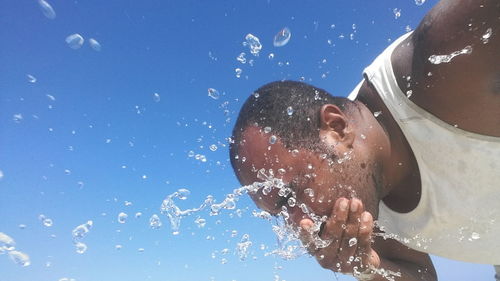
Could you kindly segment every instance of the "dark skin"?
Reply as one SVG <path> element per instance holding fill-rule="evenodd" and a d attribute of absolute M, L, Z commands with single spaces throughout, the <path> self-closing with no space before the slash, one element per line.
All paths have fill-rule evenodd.
<path fill-rule="evenodd" d="M 365 81 L 360 90 L 357 101 L 359 110 L 343 111 L 334 105 L 326 104 L 320 110 L 319 141 L 336 155 L 350 153 L 350 159 L 342 164 L 332 165 L 319 153 L 304 149 L 294 153 L 279 140 L 274 144 L 269 146 L 269 135 L 264 133 L 261 127 L 252 126 L 245 129 L 237 146 L 239 161 L 236 165 L 238 178 L 243 185 L 259 181 L 255 172 L 261 168 L 286 171 L 277 176 L 294 189 L 297 202 L 306 204 L 315 214 L 328 217 L 318 236 L 334 241 L 324 249 L 310 248 L 311 254 L 315 256 L 322 267 L 338 272 L 351 273 L 369 268 L 382 268 L 401 273 L 395 280 L 437 280 L 436 273 L 428 254 L 411 249 L 395 240 L 374 237 L 374 221 L 378 216 L 378 205 L 381 200 L 394 211 L 409 212 L 417 206 L 420 199 L 420 177 L 414 154 L 400 129 L 372 85 Z M 500 137 L 500 7 L 499 0 L 442 0 L 427 14 L 413 34 L 396 48 L 391 58 L 398 85 L 404 92 L 410 88 L 413 92 L 410 101 L 447 123 L 466 131 L 484 135 Z M 313 221 L 297 207 L 285 206 L 276 190 L 265 196 L 261 190 L 251 196 L 259 208 L 276 215 L 284 205 L 290 215 L 290 223 L 300 226 L 303 231 L 302 239 L 307 246 L 311 239 L 309 231 Z M 462 49 L 470 45 L 473 50 L 471 54 L 457 56 L 449 63 L 434 65 L 428 61 L 429 56 L 448 54 Z M 486 45 L 481 39 L 489 27 L 493 32 Z M 370 280 L 387 280 L 379 275 L 372 275 Z M 357 238 L 357 245 L 349 246 L 350 238 Z M 310 196 L 304 191 L 308 188 L 314 191 L 314 197 Z M 383 112 L 377 119 L 372 114 L 378 111 Z M 351 256 L 360 258 L 353 262 L 347 262 Z M 408 89 L 407 76 L 411 77 Z"/>

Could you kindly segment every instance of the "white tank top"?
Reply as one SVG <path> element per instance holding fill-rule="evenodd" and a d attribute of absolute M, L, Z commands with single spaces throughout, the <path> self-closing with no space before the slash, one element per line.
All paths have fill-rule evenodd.
<path fill-rule="evenodd" d="M 421 180 L 421 199 L 416 208 L 408 213 L 399 213 L 392 210 L 382 202 L 380 203 L 379 224 L 384 227 L 388 234 L 395 234 L 395 238 L 416 250 L 452 259 L 468 262 L 491 264 L 500 264 L 500 138 L 476 134 L 459 129 L 444 122 L 411 102 L 397 85 L 391 62 L 391 55 L 396 46 L 410 34 L 406 34 L 389 46 L 364 72 L 365 77 L 372 83 L 406 137 L 418 163 Z M 359 89 L 359 85 L 349 98 L 354 99 Z"/>

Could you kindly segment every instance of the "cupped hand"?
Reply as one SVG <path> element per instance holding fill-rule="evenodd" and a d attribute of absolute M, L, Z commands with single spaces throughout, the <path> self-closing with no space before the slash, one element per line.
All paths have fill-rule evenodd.
<path fill-rule="evenodd" d="M 323 224 L 319 233 L 319 237 L 324 240 L 331 240 L 331 242 L 327 247 L 321 248 L 315 247 L 312 235 L 318 235 L 311 232 L 313 221 L 307 218 L 301 220 L 300 225 L 302 232 L 302 241 L 307 247 L 311 255 L 315 256 L 321 266 L 328 269 L 338 272 L 355 275 L 380 266 L 380 257 L 372 247 L 372 242 L 371 238 L 373 231 L 374 224 L 372 215 L 364 209 L 362 202 L 356 198 L 351 199 L 339 198 L 336 202 L 330 216 Z"/>

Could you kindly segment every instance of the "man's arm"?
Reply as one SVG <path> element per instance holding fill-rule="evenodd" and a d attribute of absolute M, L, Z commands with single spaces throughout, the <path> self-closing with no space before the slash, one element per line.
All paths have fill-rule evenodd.
<path fill-rule="evenodd" d="M 448 123 L 453 125 L 457 124 L 462 129 L 482 134 L 493 135 L 499 135 L 498 122 L 500 103 L 500 20 L 500 0 L 442 0 L 426 15 L 409 40 L 400 46 L 393 57 L 393 65 L 400 88 L 405 92 L 409 90 L 413 92 L 411 100 L 422 108 Z"/>
<path fill-rule="evenodd" d="M 373 248 L 378 252 L 381 257 L 381 261 L 380 268 L 382 269 L 389 270 L 393 272 L 400 273 L 400 277 L 394 277 L 394 280 L 424 280 L 428 281 L 437 280 L 437 275 L 434 267 L 429 255 L 412 249 L 393 239 L 385 239 L 377 236 L 374 240 Z M 371 281 L 388 280 L 378 273 Z"/>
<path fill-rule="evenodd" d="M 499 29 L 500 25 L 500 1 L 496 0 L 442 0 L 428 12 L 414 32 L 412 38 L 414 48 L 413 57 L 413 79 L 424 81 L 428 80 L 430 71 L 435 85 L 428 85 L 432 87 L 449 86 L 453 81 L 463 85 L 463 78 L 472 75 L 477 80 L 469 79 L 475 84 L 486 79 L 494 72 L 498 72 L 500 55 L 498 51 L 500 47 Z M 464 54 L 453 57 L 449 63 L 444 62 L 439 65 L 430 61 L 431 56 L 449 55 L 465 49 Z M 468 49 L 469 45 L 471 52 L 466 54 Z"/>

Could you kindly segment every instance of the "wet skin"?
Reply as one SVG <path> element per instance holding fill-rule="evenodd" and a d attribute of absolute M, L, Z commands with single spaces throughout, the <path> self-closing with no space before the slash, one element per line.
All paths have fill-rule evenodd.
<path fill-rule="evenodd" d="M 243 134 L 242 142 L 239 146 L 239 179 L 244 184 L 250 184 L 256 181 L 261 181 L 257 177 L 257 171 L 263 168 L 267 170 L 272 169 L 276 177 L 280 178 L 291 187 L 297 202 L 293 207 L 288 206 L 286 198 L 278 195 L 278 188 L 265 195 L 260 190 L 250 195 L 258 207 L 273 214 L 278 214 L 284 206 L 290 216 L 290 222 L 304 230 L 302 234 L 304 245 L 310 245 L 309 251 L 318 258 L 318 262 L 325 267 L 340 264 L 335 271 L 352 272 L 355 265 L 360 270 L 370 265 L 377 267 L 381 264 L 377 254 L 371 247 L 371 237 L 374 225 L 371 213 L 377 214 L 378 206 L 375 184 L 372 179 L 376 164 L 373 159 L 376 154 L 367 152 L 358 142 L 366 143 L 365 139 L 353 136 L 350 128 L 344 128 L 337 134 L 338 124 L 343 122 L 338 110 L 325 108 L 325 128 L 321 133 L 325 146 L 330 146 L 331 151 L 339 155 L 346 154 L 350 157 L 341 164 L 336 159 L 305 149 L 298 149 L 294 152 L 283 145 L 279 138 L 273 145 L 269 144 L 270 133 L 266 134 L 258 127 L 249 127 Z M 307 231 L 314 223 L 298 206 L 304 202 L 315 215 L 328 217 L 319 235 L 323 240 L 333 240 L 328 247 L 320 249 L 313 247 L 311 233 Z M 382 134 L 377 137 L 377 132 L 383 131 L 380 127 L 376 129 L 378 123 L 373 119 L 372 122 L 363 122 L 365 128 L 357 128 L 365 133 L 365 138 L 379 139 L 379 151 L 388 150 Z M 346 262 L 352 256 L 362 258 L 352 262 Z M 349 242 L 354 237 L 358 242 L 350 247 Z M 367 202 L 368 210 L 366 212 L 362 201 Z M 313 191 L 314 195 L 310 196 L 306 189 Z M 356 154 L 352 149 L 353 145 L 357 147 Z M 286 171 L 279 174 L 277 170 Z M 369 114 L 366 118 L 374 118 Z M 327 127 L 334 125 L 336 129 Z M 362 167 L 355 175 L 351 175 Z"/>
<path fill-rule="evenodd" d="M 305 203 L 316 215 L 324 215 L 328 217 L 320 233 L 321 238 L 333 238 L 333 243 L 325 249 L 309 249 L 323 267 L 336 271 L 352 273 L 354 266 L 362 267 L 368 265 L 403 273 L 397 280 L 437 280 L 436 274 L 428 255 L 408 248 L 394 240 L 370 239 L 373 233 L 373 218 L 377 219 L 378 205 L 381 199 L 389 208 L 399 212 L 408 212 L 417 206 L 420 199 L 420 178 L 414 155 L 404 136 L 372 85 L 365 81 L 358 95 L 359 112 L 342 112 L 332 105 L 324 105 L 320 112 L 321 120 L 319 139 L 333 154 L 340 155 L 352 150 L 352 159 L 341 164 L 329 165 L 328 161 L 320 156 L 322 153 L 299 148 L 296 156 L 278 140 L 274 145 L 269 145 L 270 134 L 266 134 L 258 127 L 246 127 L 237 145 L 239 159 L 235 168 L 241 184 L 249 184 L 260 180 L 255 176 L 259 169 L 273 169 L 275 175 L 294 188 L 298 204 Z M 500 91 L 498 85 L 500 74 L 500 35 L 495 27 L 488 44 L 481 41 L 485 28 L 500 26 L 500 2 L 496 0 L 442 0 L 428 13 L 414 33 L 396 48 L 391 58 L 398 85 L 405 92 L 407 85 L 406 77 L 411 77 L 412 102 L 445 122 L 471 132 L 500 137 Z M 259 191 L 251 196 L 258 207 L 276 214 L 285 202 L 274 192 L 265 196 Z M 470 55 L 455 57 L 452 63 L 441 65 L 429 64 L 428 57 L 433 54 L 448 54 L 470 44 L 474 50 Z M 287 207 L 291 222 L 305 230 L 302 237 L 306 245 L 310 238 L 307 230 L 313 222 L 296 207 Z M 348 264 L 349 256 L 361 257 L 361 261 Z M 359 242 L 354 246 L 349 248 L 348 241 L 355 236 Z M 303 192 L 307 188 L 314 190 L 314 200 Z M 380 110 L 382 114 L 377 120 L 371 114 Z M 286 169 L 284 174 L 275 173 L 279 169 Z M 383 280 L 379 275 L 370 280 Z"/>

